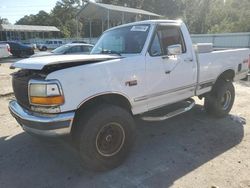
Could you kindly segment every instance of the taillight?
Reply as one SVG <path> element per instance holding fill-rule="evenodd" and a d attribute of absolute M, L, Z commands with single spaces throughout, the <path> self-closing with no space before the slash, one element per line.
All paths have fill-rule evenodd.
<path fill-rule="evenodd" d="M 10 46 L 8 44 L 7 47 L 8 52 L 10 52 Z"/>
<path fill-rule="evenodd" d="M 243 63 L 243 64 L 247 64 L 249 69 L 250 69 L 250 56 L 249 54 L 249 58 L 244 60 Z"/>

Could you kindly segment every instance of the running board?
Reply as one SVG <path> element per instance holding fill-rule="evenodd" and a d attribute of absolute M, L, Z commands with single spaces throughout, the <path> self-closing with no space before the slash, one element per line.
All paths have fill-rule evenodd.
<path fill-rule="evenodd" d="M 163 121 L 165 120 L 181 114 L 186 112 L 190 110 L 195 106 L 195 102 L 194 100 L 190 98 L 185 101 L 188 105 L 189 106 L 182 107 L 178 109 L 168 113 L 162 116 L 145 116 L 141 117 L 142 120 L 147 121 L 152 121 L 150 122 L 157 121 Z"/>

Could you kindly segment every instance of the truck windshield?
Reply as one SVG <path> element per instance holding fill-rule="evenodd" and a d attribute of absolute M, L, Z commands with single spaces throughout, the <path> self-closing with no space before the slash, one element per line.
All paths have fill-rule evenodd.
<path fill-rule="evenodd" d="M 94 47 L 91 52 L 91 54 L 134 54 L 141 53 L 142 50 L 148 35 L 150 27 L 150 25 L 144 25 L 146 24 L 142 25 L 136 25 L 119 28 L 109 31 L 105 32 L 98 41 L 96 45 Z"/>

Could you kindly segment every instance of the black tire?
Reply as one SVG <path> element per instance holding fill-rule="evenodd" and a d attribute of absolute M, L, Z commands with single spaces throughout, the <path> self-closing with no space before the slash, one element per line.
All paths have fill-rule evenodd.
<path fill-rule="evenodd" d="M 207 113 L 214 116 L 219 118 L 224 117 L 229 114 L 229 113 L 232 108 L 234 102 L 235 96 L 235 90 L 232 81 L 219 80 L 216 84 L 212 90 L 210 94 L 208 94 L 205 98 L 204 107 Z"/>
<path fill-rule="evenodd" d="M 25 51 L 21 51 L 18 57 L 23 58 L 27 57 L 27 53 Z"/>
<path fill-rule="evenodd" d="M 42 47 L 42 51 L 47 51 L 47 47 Z"/>
<path fill-rule="evenodd" d="M 121 164 L 126 158 L 134 142 L 135 138 L 135 129 L 134 120 L 132 116 L 129 112 L 124 109 L 117 106 L 104 104 L 94 108 L 93 110 L 90 110 L 82 116 L 78 118 L 76 123 L 77 129 L 75 130 L 76 134 L 74 134 L 77 144 L 82 162 L 83 165 L 89 169 L 96 171 L 102 171 L 115 168 Z"/>

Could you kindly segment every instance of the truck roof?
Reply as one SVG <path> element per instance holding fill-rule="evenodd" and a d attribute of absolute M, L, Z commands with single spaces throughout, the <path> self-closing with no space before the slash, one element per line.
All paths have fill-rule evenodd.
<path fill-rule="evenodd" d="M 157 20 L 147 20 L 134 22 L 121 25 L 111 28 L 105 31 L 105 32 L 115 29 L 128 26 L 140 24 L 147 24 L 154 25 L 152 24 L 166 23 L 177 24 L 181 24 L 184 22 L 181 20 L 169 20 L 159 19 Z"/>

